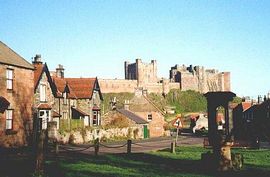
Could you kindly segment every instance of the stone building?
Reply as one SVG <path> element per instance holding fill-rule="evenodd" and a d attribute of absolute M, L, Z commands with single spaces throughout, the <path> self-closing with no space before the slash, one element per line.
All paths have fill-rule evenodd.
<path fill-rule="evenodd" d="M 102 118 L 102 125 L 104 126 L 122 128 L 129 127 L 127 128 L 132 128 L 135 130 L 132 132 L 135 136 L 133 137 L 136 139 L 148 138 L 148 123 L 146 120 L 132 112 L 128 110 L 124 109 L 114 109 L 114 110 L 107 112 Z"/>
<path fill-rule="evenodd" d="M 148 93 L 155 93 L 166 94 L 172 89 L 177 89 L 181 88 L 179 83 L 175 83 L 169 82 L 169 80 L 164 78 L 160 79 L 157 76 L 157 61 L 152 59 L 150 63 L 145 63 L 140 59 L 136 59 L 135 63 L 130 63 L 126 60 L 124 66 L 125 72 L 125 79 L 99 79 L 100 86 L 102 90 L 103 93 L 118 93 L 125 92 L 134 93 L 135 89 L 139 87 L 143 88 L 145 91 L 146 89 Z"/>
<path fill-rule="evenodd" d="M 136 62 L 134 63 L 130 63 L 127 61 L 125 61 L 125 79 L 128 80 L 137 80 L 138 87 L 143 87 L 145 84 L 150 83 L 156 83 L 158 82 L 157 73 L 157 65 L 156 60 L 151 60 L 151 63 L 143 63 L 141 59 L 136 59 Z"/>
<path fill-rule="evenodd" d="M 33 98 L 34 86 L 34 68 L 32 65 L 6 45 L 0 41 L 0 146 L 9 147 L 14 147 L 28 145 L 31 141 L 33 124 L 32 115 Z"/>
<path fill-rule="evenodd" d="M 33 104 L 34 112 L 34 127 L 36 131 L 40 131 L 42 129 L 47 129 L 47 123 L 51 121 L 56 121 L 57 123 L 57 128 L 59 128 L 59 123 L 61 115 L 56 111 L 55 100 L 56 95 L 55 92 L 55 87 L 51 77 L 50 74 L 49 70 L 46 63 L 44 65 L 41 59 L 41 55 L 36 55 L 32 63 L 33 63 L 35 69 L 34 72 L 34 106 Z"/>
<path fill-rule="evenodd" d="M 64 69 L 62 65 L 59 65 L 55 72 L 51 72 L 53 83 L 54 83 L 56 92 L 55 105 L 57 111 L 62 117 L 62 119 L 70 119 L 68 118 L 77 119 L 84 119 L 84 126 L 96 126 L 101 124 L 101 120 L 100 111 L 101 101 L 103 100 L 98 80 L 97 78 L 64 78 Z"/>
<path fill-rule="evenodd" d="M 206 93 L 210 91 L 230 91 L 230 73 L 228 72 L 218 72 L 218 70 L 212 69 L 203 69 L 205 68 L 201 66 L 197 66 L 193 67 L 191 64 L 188 68 L 184 65 L 180 66 L 178 65 L 174 65 L 176 66 L 171 67 L 170 74 L 170 80 L 171 82 L 180 83 L 180 89 L 183 90 L 193 90 L 198 91 L 202 93 Z"/>
<path fill-rule="evenodd" d="M 135 91 L 135 96 L 131 100 L 127 100 L 124 106 L 124 109 L 129 111 L 135 114 L 143 119 L 148 122 L 149 136 L 152 137 L 158 137 L 163 136 L 165 132 L 164 129 L 165 122 L 164 117 L 164 113 L 148 99 L 146 94 L 147 93 L 143 92 L 142 88 L 137 88 Z"/>
<path fill-rule="evenodd" d="M 203 93 L 210 91 L 230 91 L 230 72 L 219 72 L 214 69 L 204 69 L 204 67 L 198 66 L 188 66 L 190 67 L 176 65 L 173 67 L 171 67 L 169 79 L 161 78 L 161 79 L 157 77 L 157 61 L 152 59 L 150 63 L 145 63 L 140 59 L 136 59 L 136 63 L 130 63 L 126 60 L 124 64 L 125 74 L 125 79 L 99 79 L 101 88 L 104 93 L 115 93 L 128 92 L 133 93 L 136 88 L 141 87 L 149 93 L 157 93 L 166 95 L 169 91 L 173 89 L 188 90 L 194 90 Z"/>

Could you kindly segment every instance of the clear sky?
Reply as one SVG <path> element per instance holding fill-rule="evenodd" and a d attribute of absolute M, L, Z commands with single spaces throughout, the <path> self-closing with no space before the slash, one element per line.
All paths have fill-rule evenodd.
<path fill-rule="evenodd" d="M 156 59 L 158 63 L 158 76 L 168 78 L 170 67 L 176 64 L 201 65 L 210 68 L 215 68 L 221 71 L 230 71 L 232 90 L 240 96 L 249 95 L 255 97 L 259 94 L 266 94 L 270 89 L 270 1 L 242 0 L 215 0 L 188 0 L 184 1 L 178 0 L 112 0 L 72 0 L 36 0 L 30 1 L 0 0 L 0 40 L 7 44 L 18 53 L 29 61 L 36 54 L 41 54 L 43 59 L 48 65 L 50 70 L 54 70 L 58 64 L 63 64 L 65 68 L 65 75 L 69 77 L 79 77 L 124 78 L 124 60 L 134 62 L 136 58 L 141 58 L 144 62 L 148 62 L 152 59 Z"/>

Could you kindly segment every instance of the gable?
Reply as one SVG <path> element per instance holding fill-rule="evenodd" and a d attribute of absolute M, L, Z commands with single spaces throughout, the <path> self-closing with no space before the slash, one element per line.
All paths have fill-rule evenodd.
<path fill-rule="evenodd" d="M 44 74 L 45 74 L 47 79 L 46 79 L 49 83 L 51 89 L 54 94 L 55 92 L 55 87 L 54 85 L 51 77 L 46 63 L 44 64 L 37 64 L 33 66 L 35 67 L 34 74 L 34 90 L 36 91 L 37 88 L 40 83 L 41 80 Z"/>

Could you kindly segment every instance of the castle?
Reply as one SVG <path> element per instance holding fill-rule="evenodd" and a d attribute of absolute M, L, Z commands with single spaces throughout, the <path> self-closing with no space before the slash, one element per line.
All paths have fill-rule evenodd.
<path fill-rule="evenodd" d="M 134 93 L 134 88 L 141 88 L 149 93 L 153 93 L 166 94 L 172 89 L 189 90 L 194 90 L 203 93 L 210 91 L 230 91 L 230 72 L 219 72 L 213 69 L 212 70 L 206 69 L 205 71 L 204 67 L 198 66 L 193 67 L 189 66 L 190 67 L 176 65 L 170 69 L 170 79 L 160 78 L 157 77 L 157 61 L 152 59 L 150 63 L 143 63 L 141 59 L 136 59 L 136 63 L 130 63 L 126 60 L 124 64 L 125 75 L 125 79 L 99 79 L 100 87 L 103 93 L 116 93 L 127 92 Z"/>

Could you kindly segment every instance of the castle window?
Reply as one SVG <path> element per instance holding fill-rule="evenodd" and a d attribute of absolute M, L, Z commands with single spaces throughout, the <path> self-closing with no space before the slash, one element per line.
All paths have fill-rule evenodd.
<path fill-rule="evenodd" d="M 13 79 L 14 71 L 11 69 L 7 69 L 6 72 L 6 80 L 7 88 L 8 90 L 12 90 L 13 88 Z"/>
<path fill-rule="evenodd" d="M 150 121 L 148 122 L 152 121 L 152 114 L 148 114 L 147 117 L 147 121 Z"/>
<path fill-rule="evenodd" d="M 12 130 L 13 128 L 13 110 L 12 109 L 8 109 L 7 111 L 6 109 L 6 130 Z"/>

